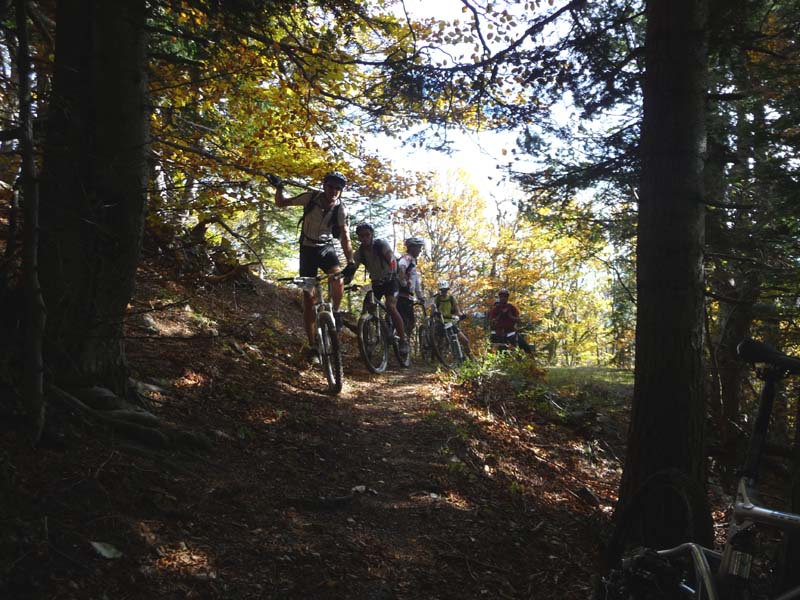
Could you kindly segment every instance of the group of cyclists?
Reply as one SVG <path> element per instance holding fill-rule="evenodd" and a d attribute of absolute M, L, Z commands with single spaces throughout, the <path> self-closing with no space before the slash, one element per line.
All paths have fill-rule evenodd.
<path fill-rule="evenodd" d="M 405 240 L 406 251 L 398 261 L 389 242 L 375 237 L 375 229 L 370 223 L 360 222 L 355 229 L 360 245 L 354 253 L 347 225 L 347 215 L 341 197 L 348 180 L 341 172 L 333 171 L 323 176 L 323 191 L 307 191 L 289 198 L 284 196 L 284 181 L 279 177 L 271 174 L 268 179 L 275 189 L 275 203 L 277 207 L 302 206 L 299 260 L 299 276 L 304 277 L 315 277 L 320 270 L 329 275 L 341 275 L 330 280 L 331 300 L 336 318 L 336 329 L 341 330 L 340 306 L 345 285 L 350 283 L 359 267 L 363 264 L 371 281 L 372 288 L 377 298 L 383 298 L 386 308 L 392 319 L 399 342 L 400 352 L 407 355 L 410 350 L 408 336 L 415 324 L 414 305 L 415 299 L 424 299 L 417 263 L 418 258 L 424 247 L 424 240 L 415 236 Z M 520 319 L 518 309 L 508 302 L 509 292 L 502 288 L 498 294 L 498 299 L 489 311 L 488 318 L 493 330 L 492 342 L 497 335 L 505 341 L 513 331 L 516 344 L 529 353 L 530 348 L 516 331 L 516 326 Z M 442 318 L 447 321 L 463 315 L 447 281 L 440 281 L 433 301 Z M 304 323 L 309 345 L 307 359 L 318 362 L 315 335 L 314 299 L 312 290 L 304 290 Z M 338 238 L 347 263 L 343 269 L 334 242 Z M 466 355 L 470 355 L 469 341 L 460 330 L 458 334 Z"/>

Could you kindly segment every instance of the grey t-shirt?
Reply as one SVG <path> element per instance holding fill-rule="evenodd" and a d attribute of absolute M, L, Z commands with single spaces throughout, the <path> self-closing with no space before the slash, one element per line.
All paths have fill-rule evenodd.
<path fill-rule="evenodd" d="M 387 252 L 392 253 L 391 247 L 385 240 L 379 239 L 374 239 L 370 248 L 362 245 L 354 254 L 356 269 L 363 263 L 372 281 L 380 281 L 386 279 L 395 272 L 390 262 L 383 258 Z"/>

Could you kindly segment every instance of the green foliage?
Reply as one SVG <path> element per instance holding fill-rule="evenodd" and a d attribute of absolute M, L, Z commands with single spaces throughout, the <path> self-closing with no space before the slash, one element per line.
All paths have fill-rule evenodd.
<path fill-rule="evenodd" d="M 577 367 L 573 368 L 551 367 L 546 370 L 546 382 L 552 387 L 563 390 L 574 390 L 586 385 L 599 382 L 603 384 L 633 386 L 633 371 L 629 369 L 619 369 L 604 367 Z"/>
<path fill-rule="evenodd" d="M 518 349 L 514 349 L 504 352 L 488 353 L 480 359 L 467 360 L 456 373 L 456 381 L 480 394 L 482 390 L 492 390 L 495 394 L 502 390 L 518 396 L 525 390 L 538 384 L 544 377 L 544 373 L 536 364 L 535 358 Z"/>

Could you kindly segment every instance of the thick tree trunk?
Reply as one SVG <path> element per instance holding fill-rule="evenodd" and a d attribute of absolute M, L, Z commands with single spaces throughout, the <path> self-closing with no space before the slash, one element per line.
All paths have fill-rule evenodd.
<path fill-rule="evenodd" d="M 705 490 L 704 405 L 701 364 L 703 344 L 703 259 L 704 227 L 703 156 L 705 149 L 704 105 L 707 64 L 705 34 L 706 2 L 702 0 L 675 0 L 671 2 L 648 1 L 647 5 L 646 71 L 644 79 L 644 114 L 641 143 L 642 163 L 637 252 L 637 313 L 634 399 L 618 510 L 624 510 L 625 505 L 652 474 L 666 470 L 681 473 L 696 490 Z M 660 545 L 680 542 L 687 533 L 696 539 L 710 540 L 710 519 L 701 514 L 687 520 L 684 507 L 675 505 L 677 494 L 652 495 L 648 501 L 663 503 L 654 513 L 667 517 L 650 522 L 644 543 Z"/>
<path fill-rule="evenodd" d="M 116 2 L 97 2 L 89 0 L 63 0 L 58 3 L 56 67 L 42 183 L 42 282 L 49 313 L 46 341 L 47 357 L 55 378 L 65 384 L 77 385 L 101 382 L 118 391 L 124 387 L 126 370 L 121 342 L 123 314 L 132 293 L 135 270 L 139 257 L 146 199 L 148 120 L 146 97 L 144 21 L 145 0 L 120 0 Z"/>

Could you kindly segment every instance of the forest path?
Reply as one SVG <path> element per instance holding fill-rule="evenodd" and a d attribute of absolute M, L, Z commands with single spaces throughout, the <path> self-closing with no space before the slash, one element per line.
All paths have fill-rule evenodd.
<path fill-rule="evenodd" d="M 343 333 L 345 384 L 340 396 L 327 395 L 321 369 L 302 360 L 304 342 L 299 294 L 259 281 L 251 286 L 178 284 L 161 268 L 142 268 L 127 330 L 127 352 L 134 378 L 153 385 L 148 407 L 169 425 L 201 434 L 210 441 L 207 449 L 146 450 L 65 415 L 62 445 L 30 452 L 23 437 L 3 437 L 17 474 L 15 503 L 6 505 L 19 547 L 1 590 L 18 599 L 173 599 L 363 599 L 587 598 L 601 531 L 613 500 L 614 465 L 605 464 L 592 450 L 592 439 L 531 413 L 521 420 L 502 411 L 515 409 L 513 397 L 503 398 L 493 409 L 475 404 L 450 378 L 426 368 L 400 369 L 392 357 L 386 374 L 370 375 L 362 364 L 352 332 Z M 601 504 L 580 500 L 586 484 L 601 496 Z"/>

